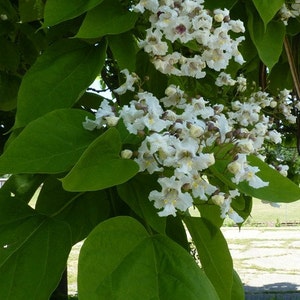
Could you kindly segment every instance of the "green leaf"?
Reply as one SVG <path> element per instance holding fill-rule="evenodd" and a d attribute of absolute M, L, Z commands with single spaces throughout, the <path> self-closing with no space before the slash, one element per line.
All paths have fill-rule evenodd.
<path fill-rule="evenodd" d="M 248 163 L 252 166 L 257 166 L 261 170 L 255 174 L 264 181 L 269 182 L 268 186 L 260 188 L 254 188 L 250 186 L 246 180 L 236 185 L 231 180 L 232 176 L 227 169 L 227 165 L 230 163 L 231 159 L 216 159 L 216 163 L 210 167 L 211 173 L 231 189 L 237 189 L 244 194 L 263 200 L 274 202 L 282 202 L 287 203 L 297 201 L 300 197 L 300 188 L 293 182 L 289 179 L 283 176 L 276 170 L 275 170 L 254 155 L 248 155 L 247 157 Z M 244 210 L 245 216 L 250 212 L 252 204 L 248 200 L 246 196 L 242 201 L 242 197 L 239 201 L 240 203 L 234 201 L 237 209 Z"/>
<path fill-rule="evenodd" d="M 269 90 L 275 95 L 279 93 L 277 92 L 285 89 L 292 90 L 293 90 L 294 86 L 294 85 L 290 69 L 290 67 L 287 61 L 286 62 L 278 63 L 274 66 L 272 70 L 268 76 L 268 90 Z M 285 76 L 281 75 L 285 74 Z"/>
<path fill-rule="evenodd" d="M 245 220 L 250 216 L 252 209 L 252 198 L 253 197 L 242 194 L 240 196 L 236 197 L 232 200 L 231 207 Z M 241 225 L 240 223 L 239 226 Z"/>
<path fill-rule="evenodd" d="M 84 300 L 123 299 L 138 300 L 142 299 L 163 300 L 180 300 L 184 299 L 195 300 L 219 299 L 213 287 L 202 270 L 197 265 L 189 253 L 165 236 L 159 235 L 150 236 L 142 225 L 131 217 L 117 217 L 104 222 L 95 228 L 83 244 L 79 259 L 78 286 L 79 298 Z"/>
<path fill-rule="evenodd" d="M 12 1 L 8 0 L 1 0 L 0 5 L 0 12 L 1 14 L 5 14 L 8 18 L 9 19 L 17 20 L 17 13 L 15 9 L 14 8 Z"/>
<path fill-rule="evenodd" d="M 153 190 L 157 189 L 157 179 L 155 176 L 145 175 L 140 174 L 129 181 L 117 187 L 119 194 L 123 201 L 125 201 L 131 209 L 147 223 L 155 230 L 160 233 L 165 233 L 166 219 L 158 216 L 158 212 L 151 201 L 148 199 L 149 193 Z"/>
<path fill-rule="evenodd" d="M 138 17 L 138 14 L 135 13 L 128 10 L 128 9 L 125 5 L 124 8 L 118 0 L 104 0 L 101 4 L 96 7 L 88 12 L 76 36 L 80 38 L 96 38 L 101 37 L 107 35 L 123 33 L 133 28 Z"/>
<path fill-rule="evenodd" d="M 152 93 L 157 97 L 164 97 L 165 95 L 165 90 L 168 85 L 169 85 L 168 80 L 169 76 L 167 76 L 156 70 L 156 69 L 153 64 L 150 60 L 148 54 L 143 51 L 139 51 L 137 55 L 137 61 L 136 63 L 137 69 L 136 71 L 140 78 L 147 78 L 147 77 L 151 78 L 151 80 L 147 80 L 144 82 L 143 89 L 148 91 Z"/>
<path fill-rule="evenodd" d="M 180 216 L 172 217 L 174 216 L 168 216 L 166 219 L 167 223 L 166 224 L 166 235 L 172 239 L 174 241 L 185 249 L 190 252 L 190 245 L 187 236 L 187 232 L 182 220 Z"/>
<path fill-rule="evenodd" d="M 239 190 L 246 194 L 259 199 L 274 202 L 280 202 L 287 203 L 296 201 L 300 199 L 300 190 L 299 186 L 287 178 L 283 176 L 277 171 L 267 165 L 254 155 L 249 155 L 248 160 L 250 165 L 259 167 L 260 171 L 256 174 L 264 181 L 269 182 L 269 185 L 265 187 L 257 189 L 251 187 L 245 182 L 241 182 L 238 186 Z"/>
<path fill-rule="evenodd" d="M 245 295 L 244 286 L 237 272 L 233 269 L 233 283 L 231 295 L 231 300 L 243 300 L 245 299 Z"/>
<path fill-rule="evenodd" d="M 50 216 L 55 219 L 64 221 L 69 224 L 72 234 L 72 245 L 84 239 L 89 234 L 92 229 L 102 221 L 108 219 L 112 214 L 108 195 L 107 191 L 101 191 L 85 193 L 74 193 L 63 190 L 61 182 L 56 178 L 51 176 L 44 182 L 38 197 L 35 208 L 39 213 Z"/>
<path fill-rule="evenodd" d="M 238 0 L 217 0 L 219 1 L 211 0 L 205 0 L 205 8 L 211 10 L 220 8 L 222 9 L 226 8 L 228 9 L 232 8 L 237 1 Z"/>
<path fill-rule="evenodd" d="M 100 105 L 103 100 L 103 97 L 97 94 L 89 92 L 87 92 L 82 95 L 82 96 L 78 101 L 75 106 L 79 108 L 83 106 L 85 108 L 89 109 L 93 109 L 98 110 L 98 109 Z"/>
<path fill-rule="evenodd" d="M 52 220 L 44 216 L 38 214 L 23 202 L 15 199 L 1 190 L 0 195 L 0 239 L 1 243 L 0 252 L 0 282 L 1 298 L 6 300 L 41 299 L 48 299 L 58 283 L 65 268 L 67 259 L 71 248 L 71 234 L 68 225 L 64 222 Z"/>
<path fill-rule="evenodd" d="M 41 0 L 19 0 L 19 6 L 20 18 L 22 23 L 29 22 L 41 19 L 43 18 L 44 6 L 44 2 Z"/>
<path fill-rule="evenodd" d="M 202 218 L 204 218 L 211 222 L 213 225 L 219 228 L 223 225 L 224 220 L 225 219 L 221 218 L 221 214 L 220 207 L 213 204 L 210 204 L 206 202 L 204 204 L 200 204 L 196 205 L 196 206 L 200 213 Z"/>
<path fill-rule="evenodd" d="M 5 71 L 16 72 L 19 64 L 20 59 L 20 55 L 16 46 L 16 45 L 11 42 L 4 37 L 0 37 L 0 45 L 1 43 L 0 52 L 0 69 L 1 71 Z"/>
<path fill-rule="evenodd" d="M 37 60 L 25 75 L 21 84 L 18 97 L 18 107 L 15 128 L 24 126 L 33 120 L 53 110 L 60 108 L 68 108 L 72 106 L 85 91 L 94 80 L 101 70 L 105 58 L 106 48 L 106 43 L 102 43 L 98 46 L 90 45 L 75 39 L 69 40 L 64 39 L 55 43 L 46 50 Z"/>
<path fill-rule="evenodd" d="M 206 274 L 214 286 L 218 294 L 220 299 L 231 300 L 231 293 L 233 282 L 233 264 L 226 240 L 223 236 L 221 230 L 205 219 L 192 217 L 185 217 L 184 221 L 191 235 L 197 249 L 202 266 Z"/>
<path fill-rule="evenodd" d="M 125 69 L 127 69 L 132 72 L 135 71 L 136 61 L 136 55 L 138 51 L 137 47 L 137 43 L 134 37 L 131 33 L 126 32 L 118 35 L 114 35 L 108 36 L 108 43 L 111 50 L 120 70 Z"/>
<path fill-rule="evenodd" d="M 282 52 L 283 43 L 285 35 L 285 26 L 283 22 L 273 21 L 269 22 L 265 30 L 264 24 L 255 12 L 249 12 L 248 25 L 248 29 L 252 40 L 257 49 L 260 58 L 265 65 L 271 70 L 276 63 L 277 63 Z"/>
<path fill-rule="evenodd" d="M 51 26 L 76 17 L 82 14 L 100 4 L 104 0 L 63 0 L 65 1 L 57 0 L 47 0 L 46 2 L 44 16 L 44 27 Z"/>
<path fill-rule="evenodd" d="M 113 127 L 109 129 L 99 137 L 88 147 L 79 160 L 69 173 L 62 180 L 64 189 L 71 191 L 92 191 L 104 189 L 116 185 L 124 183 L 134 176 L 139 170 L 138 165 L 133 160 L 120 158 L 121 146 L 120 136 L 117 130 Z"/>
<path fill-rule="evenodd" d="M 0 173 L 5 174 L 32 173 L 59 173 L 70 169 L 79 158 L 87 146 L 96 138 L 97 133 L 88 131 L 83 128 L 82 123 L 89 114 L 92 118 L 92 115 L 81 110 L 69 109 L 62 109 L 51 112 L 32 122 L 13 140 L 0 158 Z"/>
<path fill-rule="evenodd" d="M 14 195 L 14 198 L 26 202 L 24 203 L 29 203 L 37 189 L 38 189 L 44 180 L 45 179 L 45 175 L 35 174 L 19 174 L 15 175 L 11 175 L 9 178 L 2 187 L 1 190 Z"/>
<path fill-rule="evenodd" d="M 281 8 L 285 1 L 283 0 L 252 0 L 255 6 L 265 25 L 266 26 L 273 18 L 280 9 Z"/>
<path fill-rule="evenodd" d="M 6 72 L 1 72 L 0 75 L 0 110 L 7 111 L 9 111 L 15 108 L 17 103 L 17 95 L 20 84 L 20 80 L 18 77 L 11 75 L 4 73 Z"/>

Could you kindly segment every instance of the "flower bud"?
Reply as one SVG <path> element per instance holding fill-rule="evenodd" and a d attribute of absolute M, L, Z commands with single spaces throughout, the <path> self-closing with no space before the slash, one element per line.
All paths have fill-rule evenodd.
<path fill-rule="evenodd" d="M 124 159 L 130 159 L 132 157 L 133 153 L 132 151 L 128 149 L 123 149 L 125 150 L 121 151 L 121 157 Z"/>
<path fill-rule="evenodd" d="M 211 199 L 213 202 L 215 204 L 219 206 L 221 206 L 223 203 L 225 199 L 226 198 L 222 195 L 218 194 L 219 195 L 213 195 L 211 198 Z"/>
<path fill-rule="evenodd" d="M 221 14 L 218 14 L 214 15 L 214 20 L 217 22 L 222 22 L 224 18 L 223 14 L 219 13 Z"/>
<path fill-rule="evenodd" d="M 240 163 L 236 161 L 232 161 L 234 162 L 229 163 L 227 167 L 227 168 L 232 174 L 236 174 L 240 171 L 242 167 Z"/>
<path fill-rule="evenodd" d="M 110 127 L 116 126 L 119 120 L 119 117 L 113 116 L 107 116 L 109 117 L 105 117 L 106 123 L 107 121 L 107 125 Z"/>
<path fill-rule="evenodd" d="M 201 137 L 199 136 L 203 135 L 204 131 L 201 127 L 196 125 L 192 124 L 189 129 L 189 130 L 191 137 L 196 138 Z"/>
<path fill-rule="evenodd" d="M 0 17 L 1 20 L 4 21 L 8 20 L 8 18 L 6 14 L 1 14 Z"/>

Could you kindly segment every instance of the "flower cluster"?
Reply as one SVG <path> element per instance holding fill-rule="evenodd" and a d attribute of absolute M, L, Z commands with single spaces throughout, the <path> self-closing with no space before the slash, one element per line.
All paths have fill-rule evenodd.
<path fill-rule="evenodd" d="M 280 17 L 281 19 L 284 23 L 286 25 L 288 24 L 288 20 L 291 18 L 295 18 L 300 16 L 300 0 L 294 0 L 294 2 L 288 5 L 287 4 L 283 4 L 279 12 Z"/>
<path fill-rule="evenodd" d="M 243 23 L 239 20 L 230 20 L 228 9 L 217 9 L 212 12 L 205 9 L 203 5 L 204 0 L 190 0 L 186 1 L 164 0 L 153 0 L 149 1 L 141 0 L 138 4 L 133 6 L 134 11 L 142 13 L 149 12 L 149 18 L 150 26 L 146 31 L 145 39 L 139 41 L 139 46 L 152 57 L 152 61 L 158 70 L 165 74 L 171 74 L 179 76 L 189 76 L 197 78 L 202 78 L 206 76 L 205 67 L 218 71 L 226 68 L 231 58 L 240 64 L 244 63 L 243 57 L 238 50 L 238 46 L 245 37 L 239 37 L 235 39 L 231 38 L 229 32 L 240 33 L 245 31 Z M 188 49 L 184 54 L 172 48 L 176 42 Z"/>
<path fill-rule="evenodd" d="M 103 100 L 95 116 L 95 120 L 87 119 L 84 123 L 85 128 L 91 130 L 105 126 L 114 126 L 121 119 L 129 133 L 143 137 L 142 141 L 132 158 L 139 164 L 140 172 L 157 173 L 161 175 L 157 182 L 161 185 L 161 191 L 152 191 L 148 197 L 160 211 L 159 216 L 175 215 L 177 210 L 185 211 L 193 205 L 193 199 L 198 199 L 203 201 L 210 200 L 221 207 L 221 217 L 226 215 L 241 223 L 241 219 L 230 206 L 231 200 L 239 194 L 232 191 L 220 191 L 219 187 L 209 183 L 210 167 L 214 165 L 218 158 L 218 149 L 222 149 L 222 145 L 232 145 L 225 155 L 228 162 L 226 174 L 235 185 L 245 180 L 252 188 L 259 188 L 269 185 L 257 176 L 259 168 L 248 164 L 247 157 L 251 153 L 259 154 L 266 140 L 275 143 L 281 143 L 281 136 L 273 127 L 272 119 L 265 114 L 263 110 L 268 108 L 273 110 L 279 107 L 283 110 L 286 91 L 281 92 L 276 102 L 274 98 L 262 91 L 254 92 L 248 97 L 242 96 L 234 101 L 231 108 L 218 104 L 212 105 L 201 97 L 188 97 L 178 86 L 170 85 L 165 92 L 165 97 L 159 99 L 149 92 L 140 90 L 129 104 L 117 108 L 115 103 Z M 114 91 L 123 94 L 127 89 L 135 91 L 135 83 L 140 80 L 137 75 L 124 70 L 122 73 L 127 77 L 125 83 Z M 243 91 L 247 84 L 244 78 L 240 77 L 234 80 L 224 73 L 216 79 L 222 84 L 235 85 L 238 90 Z M 121 154 L 123 158 L 131 158 L 133 153 L 130 149 L 125 149 Z"/>
<path fill-rule="evenodd" d="M 127 105 L 121 106 L 114 102 L 103 100 L 93 120 L 87 118 L 83 125 L 88 130 L 115 126 L 121 121 L 129 133 L 141 137 L 139 144 L 130 149 L 122 149 L 121 158 L 132 159 L 139 165 L 139 171 L 159 175 L 158 182 L 162 189 L 149 192 L 149 199 L 159 211 L 160 216 L 176 215 L 176 211 L 185 211 L 193 205 L 195 200 L 208 201 L 220 207 L 222 219 L 229 215 L 237 224 L 244 221 L 231 206 L 232 199 L 240 196 L 238 191 L 233 189 L 240 183 L 246 181 L 252 188 L 261 188 L 269 185 L 258 176 L 259 167 L 250 165 L 247 158 L 251 153 L 263 158 L 265 142 L 281 143 L 281 136 L 274 125 L 274 115 L 279 114 L 285 116 L 286 122 L 295 123 L 289 91 L 283 90 L 275 98 L 263 91 L 254 91 L 249 95 L 247 91 L 247 80 L 241 75 L 234 79 L 224 72 L 220 72 L 214 84 L 222 90 L 225 86 L 231 88 L 236 92 L 228 108 L 221 104 L 211 104 L 201 96 L 189 97 L 178 86 L 170 84 L 165 91 L 165 96 L 159 99 L 151 93 L 141 89 L 139 76 L 126 70 L 121 71 L 127 80 L 114 92 L 122 96 L 128 89 L 137 95 Z M 150 26 L 146 31 L 145 38 L 138 41 L 140 47 L 149 54 L 156 68 L 163 73 L 171 75 L 204 78 L 206 66 L 218 72 L 226 68 L 230 59 L 234 58 L 239 64 L 244 62 L 237 45 L 245 38 L 241 37 L 234 39 L 230 37 L 229 32 L 240 33 L 245 31 L 242 21 L 230 20 L 229 11 L 217 9 L 211 12 L 203 8 L 203 0 L 187 0 L 183 1 L 165 0 L 142 0 L 131 8 L 148 16 Z M 228 180 L 226 185 L 218 186 L 218 181 L 210 179 L 218 169 L 218 160 L 225 160 L 225 168 L 220 171 Z M 283 175 L 287 174 L 288 167 L 284 165 L 277 166 Z M 293 9 L 299 9 L 294 4 Z"/>

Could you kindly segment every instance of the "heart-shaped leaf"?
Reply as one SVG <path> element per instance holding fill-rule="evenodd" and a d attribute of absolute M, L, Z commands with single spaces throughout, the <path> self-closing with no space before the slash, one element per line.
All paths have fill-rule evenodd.
<path fill-rule="evenodd" d="M 0 158 L 0 173 L 5 174 L 32 173 L 60 173 L 69 170 L 79 158 L 87 146 L 97 137 L 97 133 L 88 131 L 83 128 L 82 123 L 89 114 L 81 110 L 71 109 L 63 109 L 53 111 L 31 122 L 10 144 L 4 153 Z"/>
<path fill-rule="evenodd" d="M 0 195 L 0 284 L 1 298 L 6 300 L 41 299 L 48 299 L 58 283 L 65 268 L 68 255 L 71 249 L 71 232 L 67 223 L 55 220 L 39 214 L 23 202 L 10 196 L 11 195 L 1 190 Z"/>
<path fill-rule="evenodd" d="M 78 290 L 79 298 L 85 300 L 118 299 L 125 299 L 138 300 L 142 299 L 163 300 L 180 300 L 184 299 L 195 300 L 214 300 L 219 299 L 214 288 L 204 273 L 195 262 L 190 254 L 166 236 L 160 235 L 150 236 L 144 227 L 136 220 L 130 217 L 117 217 L 103 222 L 94 229 L 86 240 L 81 250 L 79 259 Z"/>

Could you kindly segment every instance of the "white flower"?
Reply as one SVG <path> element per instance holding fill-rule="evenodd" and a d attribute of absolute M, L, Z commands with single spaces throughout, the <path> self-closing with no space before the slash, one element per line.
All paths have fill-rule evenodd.
<path fill-rule="evenodd" d="M 120 116 L 123 120 L 125 126 L 129 132 L 133 134 L 137 134 L 138 131 L 143 130 L 145 126 L 142 121 L 142 117 L 144 116 L 144 112 L 145 111 L 136 109 L 135 105 L 136 104 L 132 102 L 131 101 L 130 106 L 126 105 L 124 105 L 120 111 Z"/>
<path fill-rule="evenodd" d="M 280 208 L 280 204 L 273 202 L 265 200 L 261 200 L 261 202 L 265 204 L 269 204 L 271 206 L 276 208 Z"/>
<path fill-rule="evenodd" d="M 153 32 L 151 28 L 146 30 L 146 39 L 139 42 L 138 46 L 141 48 L 144 48 L 145 52 L 150 53 L 154 55 L 162 55 L 162 56 L 166 54 L 168 50 L 168 46 L 166 42 L 162 41 L 162 32 L 156 28 Z"/>
<path fill-rule="evenodd" d="M 172 176 L 171 178 L 165 177 L 157 179 L 162 188 L 161 192 L 155 190 L 149 193 L 149 200 L 154 202 L 154 206 L 159 209 L 164 209 L 159 212 L 159 216 L 166 216 L 171 215 L 176 216 L 176 208 L 182 211 L 186 211 L 193 204 L 193 200 L 190 194 L 186 192 L 184 194 L 181 190 L 183 183 Z"/>
<path fill-rule="evenodd" d="M 226 86 L 231 86 L 235 85 L 236 81 L 232 79 L 230 74 L 226 74 L 225 72 L 221 72 L 218 76 L 215 82 L 216 85 L 220 87 L 225 85 Z"/>
<path fill-rule="evenodd" d="M 198 174 L 195 174 L 195 175 L 191 184 L 192 193 L 195 198 L 198 198 L 202 200 L 208 200 L 207 195 L 210 196 L 215 192 L 216 192 L 217 188 L 209 183 L 205 180 Z"/>
<path fill-rule="evenodd" d="M 105 124 L 107 123 L 107 117 L 109 121 L 113 121 L 113 120 L 117 122 L 118 118 L 113 111 L 112 107 L 109 102 L 109 101 L 105 99 L 101 102 L 100 106 L 95 115 L 95 119 L 94 121 L 87 118 L 86 118 L 84 123 L 83 121 L 83 127 L 88 130 L 92 130 L 96 128 L 100 128 Z"/>
<path fill-rule="evenodd" d="M 138 157 L 133 160 L 139 165 L 139 171 L 142 172 L 146 170 L 147 170 L 149 174 L 153 174 L 155 172 L 160 172 L 163 170 L 162 166 L 158 165 L 158 163 L 154 156 L 153 152 L 149 149 L 147 140 L 144 140 L 138 150 Z"/>
<path fill-rule="evenodd" d="M 227 214 L 229 218 L 231 218 L 234 222 L 238 224 L 239 223 L 245 222 L 244 221 L 244 220 L 240 215 L 239 217 L 238 213 L 231 208 L 230 208 Z"/>
<path fill-rule="evenodd" d="M 247 86 L 247 82 L 246 78 L 241 75 L 242 76 L 238 76 L 236 79 L 236 83 L 237 81 L 238 86 L 237 88 L 238 92 L 244 92 L 246 90 Z"/>
<path fill-rule="evenodd" d="M 129 73 L 128 69 L 125 69 L 120 72 L 125 75 L 126 79 L 125 83 L 124 83 L 118 88 L 114 90 L 114 92 L 120 95 L 125 94 L 127 90 L 134 91 L 135 89 L 133 85 L 138 81 L 138 78 L 135 73 L 131 74 Z"/>
<path fill-rule="evenodd" d="M 144 13 L 145 9 L 147 9 L 153 12 L 157 12 L 158 6 L 159 8 L 159 4 L 158 0 L 141 0 L 137 5 L 133 5 L 132 7 L 135 12 L 137 12 Z"/>
<path fill-rule="evenodd" d="M 229 164 L 229 171 L 230 171 L 234 172 L 234 176 L 231 180 L 235 183 L 238 184 L 243 181 L 247 181 L 249 185 L 250 186 L 254 188 L 261 188 L 269 185 L 269 182 L 265 182 L 255 174 L 259 172 L 259 168 L 255 166 L 250 166 L 247 161 L 247 156 L 248 155 L 239 153 L 236 160 L 235 160 L 234 164 Z"/>
<path fill-rule="evenodd" d="M 181 76 L 189 76 L 197 78 L 197 79 L 204 78 L 206 74 L 203 70 L 206 66 L 205 62 L 203 61 L 201 56 L 197 55 L 196 55 L 192 58 L 183 58 L 181 62 L 182 62 L 180 70 L 181 70 Z"/>
<path fill-rule="evenodd" d="M 233 32 L 238 33 L 243 32 L 241 33 L 245 32 L 245 28 L 243 22 L 240 20 L 230 20 L 229 23 L 230 28 Z"/>
<path fill-rule="evenodd" d="M 96 122 L 93 120 L 91 120 L 87 117 L 86 117 L 84 122 L 82 124 L 84 128 L 85 129 L 90 131 L 94 130 L 97 126 Z"/>
<path fill-rule="evenodd" d="M 276 144 L 277 144 L 282 142 L 281 135 L 279 132 L 274 129 L 274 130 L 268 132 L 268 136 L 270 140 L 274 142 Z"/>
<path fill-rule="evenodd" d="M 180 60 L 182 55 L 181 54 L 177 52 L 172 52 L 174 53 L 163 56 L 158 56 L 153 58 L 152 62 L 158 71 L 162 72 L 164 74 L 171 74 L 175 75 L 180 76 L 181 74 L 180 70 L 176 67 L 176 65 L 179 61 Z"/>
<path fill-rule="evenodd" d="M 288 174 L 289 167 L 288 165 L 284 165 L 280 164 L 281 165 L 278 165 L 277 169 L 282 176 L 286 177 Z"/>

